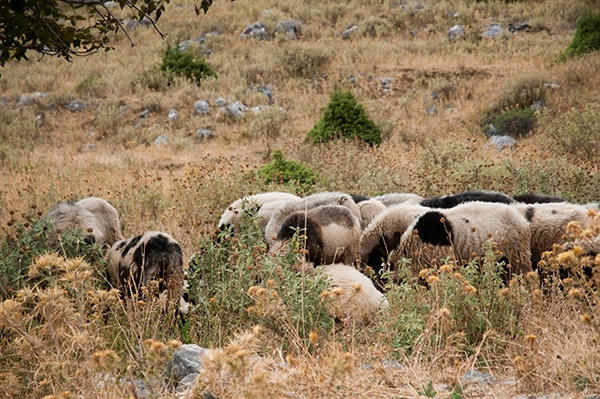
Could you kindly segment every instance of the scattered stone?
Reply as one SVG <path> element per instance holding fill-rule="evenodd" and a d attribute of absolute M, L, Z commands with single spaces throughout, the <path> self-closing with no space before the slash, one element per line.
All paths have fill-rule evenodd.
<path fill-rule="evenodd" d="M 175 351 L 171 360 L 167 363 L 166 370 L 168 376 L 177 384 L 181 383 L 185 377 L 193 373 L 198 373 L 202 367 L 201 358 L 207 350 L 195 344 L 184 344 Z"/>
<path fill-rule="evenodd" d="M 213 137 L 214 135 L 212 131 L 210 130 L 198 128 L 196 134 L 196 138 L 202 141 L 207 140 Z"/>
<path fill-rule="evenodd" d="M 438 112 L 436 106 L 434 105 L 432 105 L 428 107 L 426 111 L 428 115 L 433 116 L 437 115 Z"/>
<path fill-rule="evenodd" d="M 250 110 L 255 115 L 257 115 L 266 109 L 270 108 L 270 106 L 264 105 L 258 105 L 260 106 L 251 107 Z"/>
<path fill-rule="evenodd" d="M 561 88 L 561 85 L 557 83 L 553 82 L 549 83 L 545 83 L 544 86 L 545 89 L 556 90 Z"/>
<path fill-rule="evenodd" d="M 354 75 L 350 75 L 347 79 L 348 83 L 352 84 L 356 84 L 357 82 L 357 80 L 355 76 Z"/>
<path fill-rule="evenodd" d="M 474 383 L 478 384 L 479 383 L 492 384 L 496 383 L 496 379 L 493 375 L 485 373 L 480 372 L 476 370 L 470 370 L 465 373 L 463 377 L 462 376 L 463 383 Z"/>
<path fill-rule="evenodd" d="M 160 147 L 168 143 L 168 139 L 167 135 L 163 134 L 161 135 L 155 139 L 154 144 L 155 146 Z"/>
<path fill-rule="evenodd" d="M 274 95 L 273 94 L 269 87 L 265 85 L 260 85 L 257 89 L 257 91 L 267 96 L 269 100 L 269 103 L 272 104 Z"/>
<path fill-rule="evenodd" d="M 298 37 L 301 33 L 301 28 L 299 23 L 293 20 L 288 20 L 278 23 L 275 27 L 275 32 L 284 34 L 288 37 L 293 40 L 298 40 Z"/>
<path fill-rule="evenodd" d="M 199 100 L 194 103 L 194 108 L 197 114 L 205 115 L 210 114 L 210 107 L 208 101 L 204 100 Z"/>
<path fill-rule="evenodd" d="M 33 104 L 37 99 L 41 99 L 49 97 L 47 93 L 35 92 L 36 93 L 24 94 L 20 96 L 16 106 L 19 108 Z"/>
<path fill-rule="evenodd" d="M 240 35 L 241 38 L 253 38 L 258 39 L 269 40 L 270 36 L 265 25 L 262 22 L 258 21 L 251 25 L 247 26 Z"/>
<path fill-rule="evenodd" d="M 148 117 L 149 116 L 151 112 L 150 109 L 147 108 L 143 110 L 140 114 L 140 118 L 144 119 Z"/>
<path fill-rule="evenodd" d="M 172 122 L 174 122 L 178 120 L 179 116 L 179 112 L 175 109 L 171 109 L 168 114 L 168 119 Z"/>
<path fill-rule="evenodd" d="M 125 27 L 127 31 L 130 31 L 136 29 L 140 27 L 148 27 L 152 26 L 152 22 L 149 18 L 145 17 L 144 18 L 140 20 L 136 19 L 131 19 L 127 21 Z"/>
<path fill-rule="evenodd" d="M 198 373 L 191 373 L 184 377 L 179 383 L 176 388 L 176 393 L 182 393 L 188 390 L 193 388 L 196 384 L 196 380 L 199 375 Z"/>
<path fill-rule="evenodd" d="M 7 105 L 9 101 L 8 100 L 7 98 L 3 97 L 1 98 L 0 99 L 0 107 L 3 107 Z"/>
<path fill-rule="evenodd" d="M 248 110 L 248 107 L 243 104 L 242 102 L 238 101 L 236 101 L 236 102 L 225 107 L 224 108 L 225 112 L 230 116 L 234 118 L 239 118 L 243 117 Z"/>
<path fill-rule="evenodd" d="M 113 7 L 117 6 L 117 2 L 115 1 L 107 1 L 103 3 L 105 7 L 110 8 L 115 8 Z"/>
<path fill-rule="evenodd" d="M 227 105 L 227 101 L 225 99 L 221 98 L 217 98 L 215 101 L 215 104 L 219 107 L 225 107 Z"/>
<path fill-rule="evenodd" d="M 516 26 L 515 26 L 511 23 L 508 24 L 508 29 L 511 33 L 515 33 L 516 31 L 523 30 L 529 31 L 531 28 L 531 27 L 528 21 L 526 21 L 522 23 Z"/>
<path fill-rule="evenodd" d="M 84 110 L 88 109 L 89 105 L 87 103 L 76 100 L 72 100 L 70 103 L 65 106 L 69 111 L 74 112 L 84 111 Z"/>
<path fill-rule="evenodd" d="M 40 114 L 37 114 L 35 119 L 37 126 L 41 126 L 44 122 L 44 114 L 42 113 L 38 113 Z"/>
<path fill-rule="evenodd" d="M 97 146 L 97 145 L 92 143 L 92 144 L 87 145 L 85 149 L 88 151 L 92 151 L 96 150 Z"/>
<path fill-rule="evenodd" d="M 447 35 L 450 41 L 454 42 L 461 38 L 466 34 L 462 25 L 457 24 L 452 27 L 448 30 Z"/>
<path fill-rule="evenodd" d="M 347 28 L 346 29 L 342 34 L 342 38 L 345 39 L 349 39 L 352 37 L 358 36 L 360 29 L 358 25 L 353 24 Z"/>
<path fill-rule="evenodd" d="M 501 27 L 497 24 L 494 24 L 484 32 L 482 34 L 483 37 L 495 38 L 501 35 L 502 35 L 503 31 Z"/>
<path fill-rule="evenodd" d="M 506 136 L 492 135 L 484 146 L 484 149 L 490 149 L 494 148 L 498 152 L 504 151 L 503 150 L 516 148 L 518 144 L 517 140 L 510 136 Z"/>

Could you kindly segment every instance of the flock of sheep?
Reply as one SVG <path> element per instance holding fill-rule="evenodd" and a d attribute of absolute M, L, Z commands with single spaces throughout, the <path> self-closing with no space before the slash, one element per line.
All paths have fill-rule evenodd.
<path fill-rule="evenodd" d="M 422 269 L 436 267 L 440 259 L 450 258 L 462 263 L 483 254 L 486 241 L 490 240 L 495 243 L 499 257 L 506 265 L 506 278 L 534 270 L 543 253 L 564 240 L 567 225 L 573 221 L 586 229 L 599 210 L 598 204 L 581 205 L 569 203 L 559 197 L 535 194 L 512 197 L 493 191 L 471 191 L 458 194 L 432 198 L 423 198 L 415 194 L 394 193 L 373 197 L 335 192 L 317 193 L 303 198 L 284 192 L 271 192 L 252 195 L 235 201 L 222 214 L 217 227 L 235 234 L 239 232 L 243 214 L 251 210 L 271 253 L 283 252 L 294 238 L 302 240 L 306 262 L 329 276 L 332 288 L 340 288 L 342 293 L 338 318 L 365 324 L 389 304 L 378 287 L 383 271 L 390 270 L 398 275 L 401 267 L 408 267 L 416 276 Z M 181 310 L 187 304 L 182 298 L 185 280 L 181 247 L 171 236 L 162 232 L 151 232 L 129 239 L 123 239 L 118 214 L 106 200 L 92 197 L 75 203 L 61 202 L 41 218 L 53 221 L 55 234 L 77 227 L 86 233 L 86 241 L 106 245 L 107 279 L 112 286 L 121 290 L 124 296 L 129 296 L 152 280 L 158 280 L 170 298 L 179 299 Z M 591 254 L 600 252 L 600 235 L 580 244 Z"/>

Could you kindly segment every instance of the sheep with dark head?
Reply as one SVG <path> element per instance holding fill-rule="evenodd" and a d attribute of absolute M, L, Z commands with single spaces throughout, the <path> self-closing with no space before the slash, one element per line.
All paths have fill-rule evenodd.
<path fill-rule="evenodd" d="M 437 260 L 447 258 L 454 259 L 460 262 L 468 262 L 475 256 L 483 255 L 485 241 L 492 240 L 503 255 L 501 260 L 510 265 L 506 279 L 510 279 L 512 273 L 523 274 L 531 271 L 531 232 L 528 224 L 523 215 L 511 206 L 502 203 L 468 202 L 449 209 L 433 209 L 419 216 L 402 236 L 399 247 L 390 254 L 389 261 L 392 267 L 403 258 L 412 259 L 411 269 L 416 274 L 423 269 L 435 266 Z"/>
<path fill-rule="evenodd" d="M 338 205 L 343 206 L 349 209 L 352 215 L 354 215 L 360 224 L 361 218 L 360 210 L 357 205 L 349 194 L 338 192 L 323 192 L 310 195 L 299 201 L 289 201 L 278 209 L 271 217 L 265 229 L 265 238 L 267 245 L 272 246 L 277 239 L 277 235 L 281 229 L 283 225 L 291 215 L 300 212 L 304 212 L 320 206 L 329 205 Z"/>
<path fill-rule="evenodd" d="M 53 242 L 57 243 L 59 235 L 77 230 L 81 231 L 87 243 L 111 246 L 117 241 L 123 238 L 118 214 L 115 208 L 106 201 L 100 198 L 92 197 L 82 199 L 82 200 L 76 203 L 70 202 L 60 202 L 41 217 L 41 220 L 49 220 L 53 227 L 50 233 L 50 238 Z"/>
<path fill-rule="evenodd" d="M 276 253 L 285 249 L 295 235 L 305 239 L 304 246 L 307 251 L 306 259 L 318 265 L 338 262 L 353 263 L 356 258 L 358 242 L 360 235 L 360 224 L 358 219 L 347 207 L 340 205 L 325 205 L 305 210 L 298 210 L 291 213 L 286 213 L 287 217 L 278 226 L 277 230 L 273 232 L 272 242 L 269 246 L 270 253 Z"/>
<path fill-rule="evenodd" d="M 184 283 L 183 259 L 181 248 L 177 241 L 167 233 L 154 231 L 150 231 L 138 236 L 117 242 L 106 253 L 107 267 L 107 278 L 111 286 L 120 290 L 124 297 L 129 297 L 140 292 L 142 287 L 147 287 L 152 280 L 159 282 L 159 291 L 163 293 L 166 289 L 169 300 L 180 300 Z"/>
<path fill-rule="evenodd" d="M 368 267 L 371 269 L 368 274 L 374 273 L 374 277 L 379 275 L 382 270 L 382 264 L 386 263 L 389 255 L 392 250 L 396 249 L 400 242 L 400 238 L 416 218 L 428 211 L 430 208 L 412 204 L 400 204 L 388 208 L 383 212 L 376 216 L 366 228 L 362 232 L 359 242 L 359 255 L 362 263 L 362 267 Z"/>

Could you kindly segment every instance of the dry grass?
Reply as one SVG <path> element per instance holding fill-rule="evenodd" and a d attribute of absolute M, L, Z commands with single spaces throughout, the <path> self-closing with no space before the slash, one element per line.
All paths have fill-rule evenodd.
<path fill-rule="evenodd" d="M 113 40 L 117 50 L 68 63 L 50 58 L 8 65 L 1 71 L 0 96 L 9 102 L 0 108 L 0 222 L 7 235 L 13 230 L 6 223 L 31 210 L 43 212 L 59 201 L 97 195 L 110 201 L 120 213 L 125 237 L 151 230 L 165 230 L 179 240 L 187 259 L 214 227 L 222 211 L 233 200 L 255 192 L 288 189 L 259 181 L 252 173 L 265 163 L 264 150 L 282 149 L 286 157 L 306 163 L 324 178 L 313 190 L 340 190 L 355 193 L 413 192 L 427 197 L 474 189 L 499 190 L 513 195 L 535 190 L 582 203 L 600 200 L 600 164 L 597 152 L 584 151 L 562 134 L 575 134 L 556 121 L 588 118 L 587 126 L 598 126 L 600 55 L 594 54 L 560 63 L 553 62 L 573 36 L 577 16 L 587 7 L 599 7 L 593 1 L 453 1 L 423 2 L 359 1 L 306 3 L 290 1 L 215 2 L 207 15 L 196 16 L 189 1 L 173 0 L 158 24 L 172 45 L 214 31 L 220 34 L 206 38 L 206 47 L 215 52 L 206 59 L 220 78 L 207 80 L 201 87 L 179 78 L 170 85 L 157 68 L 166 45 L 153 30 L 141 27 L 130 33 L 137 46 L 131 47 L 121 33 Z M 293 353 L 271 345 L 273 336 L 261 327 L 240 332 L 222 329 L 222 342 L 237 334 L 230 345 L 212 352 L 197 392 L 205 388 L 219 398 L 264 396 L 265 391 L 274 397 L 424 397 L 429 384 L 442 397 L 510 397 L 522 393 L 560 392 L 569 398 L 599 391 L 598 311 L 593 291 L 586 291 L 585 302 L 557 289 L 548 294 L 525 282 L 512 290 L 523 293 L 515 303 L 523 305 L 514 337 L 491 329 L 481 331 L 475 346 L 464 340 L 465 324 L 446 324 L 451 303 L 422 292 L 390 292 L 391 316 L 369 327 L 319 337 L 319 350 Z M 140 377 L 164 391 L 156 379 L 157 367 L 172 349 L 159 343 L 191 338 L 175 328 L 152 329 L 149 324 L 160 319 L 155 310 L 138 309 L 146 318 L 143 323 L 131 313 L 110 303 L 115 323 L 106 325 L 91 297 L 78 297 L 63 275 L 49 286 L 35 286 L 0 305 L 3 356 L 0 384 L 4 397 L 121 397 L 130 394 L 129 381 Z M 304 144 L 306 134 L 319 120 L 335 84 L 350 89 L 387 138 L 381 146 L 372 149 L 350 141 L 314 147 Z M 544 84 L 545 109 L 532 136 L 521 139 L 517 149 L 501 153 L 484 149 L 485 139 L 480 124 L 494 106 L 507 107 L 535 95 Z M 218 117 L 214 101 L 219 97 L 253 106 L 268 104 L 267 97 L 246 87 L 268 84 L 274 94 L 274 106 L 286 109 L 286 116 L 276 114 L 233 120 Z M 298 43 L 279 35 L 269 42 L 238 38 L 244 26 L 261 19 L 270 29 L 284 19 L 295 19 L 304 26 Z M 533 28 L 490 40 L 480 36 L 493 22 L 519 24 L 527 19 Z M 460 378 L 470 368 L 492 372 L 501 382 L 492 386 L 465 384 Z M 458 22 L 465 27 L 466 37 L 451 44 L 446 37 L 446 30 Z M 49 94 L 22 108 L 15 107 L 20 95 L 37 92 Z M 192 105 L 201 98 L 211 101 L 212 115 L 197 116 Z M 63 107 L 74 99 L 89 103 L 88 109 L 75 114 Z M 353 22 L 362 28 L 357 36 L 344 41 L 340 34 Z M 194 138 L 197 128 L 210 128 L 217 137 L 201 142 Z M 101 289 L 103 281 L 80 281 L 90 293 Z M 152 142 L 163 133 L 170 137 L 169 144 L 157 148 Z M 181 111 L 179 120 L 171 123 L 166 116 L 172 107 Z M 152 112 L 138 129 L 134 128 L 145 108 Z M 584 138 L 597 148 L 599 131 Z M 394 78 L 385 91 L 381 78 Z M 99 391 L 98 375 L 107 377 Z M 37 114 L 45 115 L 41 126 L 36 123 Z M 433 104 L 437 115 L 425 112 Z M 388 362 L 398 358 L 401 367 Z"/>

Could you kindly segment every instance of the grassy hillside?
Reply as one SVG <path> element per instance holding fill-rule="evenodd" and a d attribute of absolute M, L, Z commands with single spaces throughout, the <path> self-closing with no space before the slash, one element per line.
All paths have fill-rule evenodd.
<path fill-rule="evenodd" d="M 337 190 L 368 195 L 406 191 L 429 197 L 474 189 L 500 190 L 510 195 L 533 191 L 557 195 L 578 203 L 600 201 L 600 56 L 598 52 L 557 61 L 574 36 L 577 19 L 587 9 L 600 10 L 596 1 L 523 0 L 515 1 L 426 0 L 422 1 L 216 1 L 207 15 L 196 16 L 192 1 L 173 0 L 157 25 L 167 39 L 144 25 L 129 32 L 135 47 L 120 33 L 112 40 L 116 50 L 68 62 L 47 57 L 6 65 L 0 79 L 0 218 L 3 236 L 23 241 L 27 233 L 16 228 L 60 201 L 97 195 L 110 201 L 120 213 L 126 238 L 150 230 L 164 230 L 181 242 L 185 259 L 213 244 L 210 238 L 222 211 L 235 199 L 253 193 L 275 190 L 301 194 Z M 29 274 L 30 283 L 2 304 L 0 396 L 17 397 L 98 395 L 98 374 L 117 376 L 104 385 L 104 397 L 122 397 L 128 389 L 124 381 L 140 378 L 152 384 L 159 379 L 161 363 L 172 349 L 162 344 L 174 339 L 227 349 L 212 358 L 202 385 L 217 397 L 285 396 L 288 386 L 292 396 L 408 397 L 431 396 L 459 398 L 479 394 L 459 379 L 471 368 L 493 373 L 500 382 L 483 390 L 499 397 L 556 392 L 577 397 L 600 391 L 598 345 L 600 322 L 595 291 L 576 286 L 541 292 L 535 277 L 506 288 L 497 287 L 493 267 L 480 278 L 468 268 L 455 266 L 456 275 L 441 276 L 440 290 L 424 291 L 413 285 L 394 287 L 388 294 L 392 315 L 368 328 L 340 329 L 331 325 L 308 328 L 293 321 L 305 304 L 281 312 L 291 317 L 269 325 L 269 313 L 250 313 L 244 295 L 224 313 L 208 304 L 183 327 L 164 325 L 158 308 L 123 309 L 106 291 L 97 269 L 103 267 L 97 256 L 89 265 L 66 265 L 62 259 L 46 274 Z M 381 130 L 383 144 L 373 147 L 347 140 L 312 146 L 304 138 L 320 119 L 335 87 L 350 91 Z M 166 48 L 208 34 L 203 43 L 191 46 L 219 76 L 206 78 L 200 85 L 180 77 L 166 78 L 159 69 Z M 518 136 L 518 147 L 499 152 L 487 146 L 486 126 L 505 111 L 526 109 L 541 99 L 545 105 L 535 112 L 535 128 Z M 273 149 L 313 169 L 322 178 L 310 188 L 264 182 L 256 172 L 268 162 Z M 271 105 L 275 109 L 234 119 L 217 110 L 217 98 L 251 107 Z M 272 35 L 270 41 L 239 37 L 245 27 L 261 20 Z M 293 19 L 303 27 L 298 41 L 273 32 L 277 23 Z M 230 242 L 226 250 L 248 260 L 264 255 Z M 197 100 L 208 100 L 211 114 L 199 115 L 193 107 Z M 447 30 L 460 23 L 466 33 L 452 42 Z M 503 29 L 496 39 L 482 34 L 495 23 Z M 74 113 L 67 107 L 74 99 L 88 106 Z M 228 285 L 217 287 L 213 298 L 227 297 Z M 212 130 L 214 138 L 198 139 L 197 129 Z M 354 23 L 360 29 L 345 40 L 342 33 Z M 385 367 L 383 360 L 398 359 L 403 367 Z M 272 100 L 256 89 L 263 84 L 273 93 Z M 276 259 L 274 266 L 294 264 L 295 259 Z M 508 28 L 526 22 L 530 27 L 511 33 Z M 98 279 L 69 276 L 73 269 Z M 167 118 L 171 108 L 180 111 L 177 121 Z M 32 98 L 28 105 L 18 104 L 23 94 Z M 161 135 L 168 137 L 165 145 L 154 144 Z M 241 265 L 226 257 L 218 261 Z M 30 250 L 29 244 L 10 253 Z M 68 289 L 75 282 L 82 290 Z"/>

